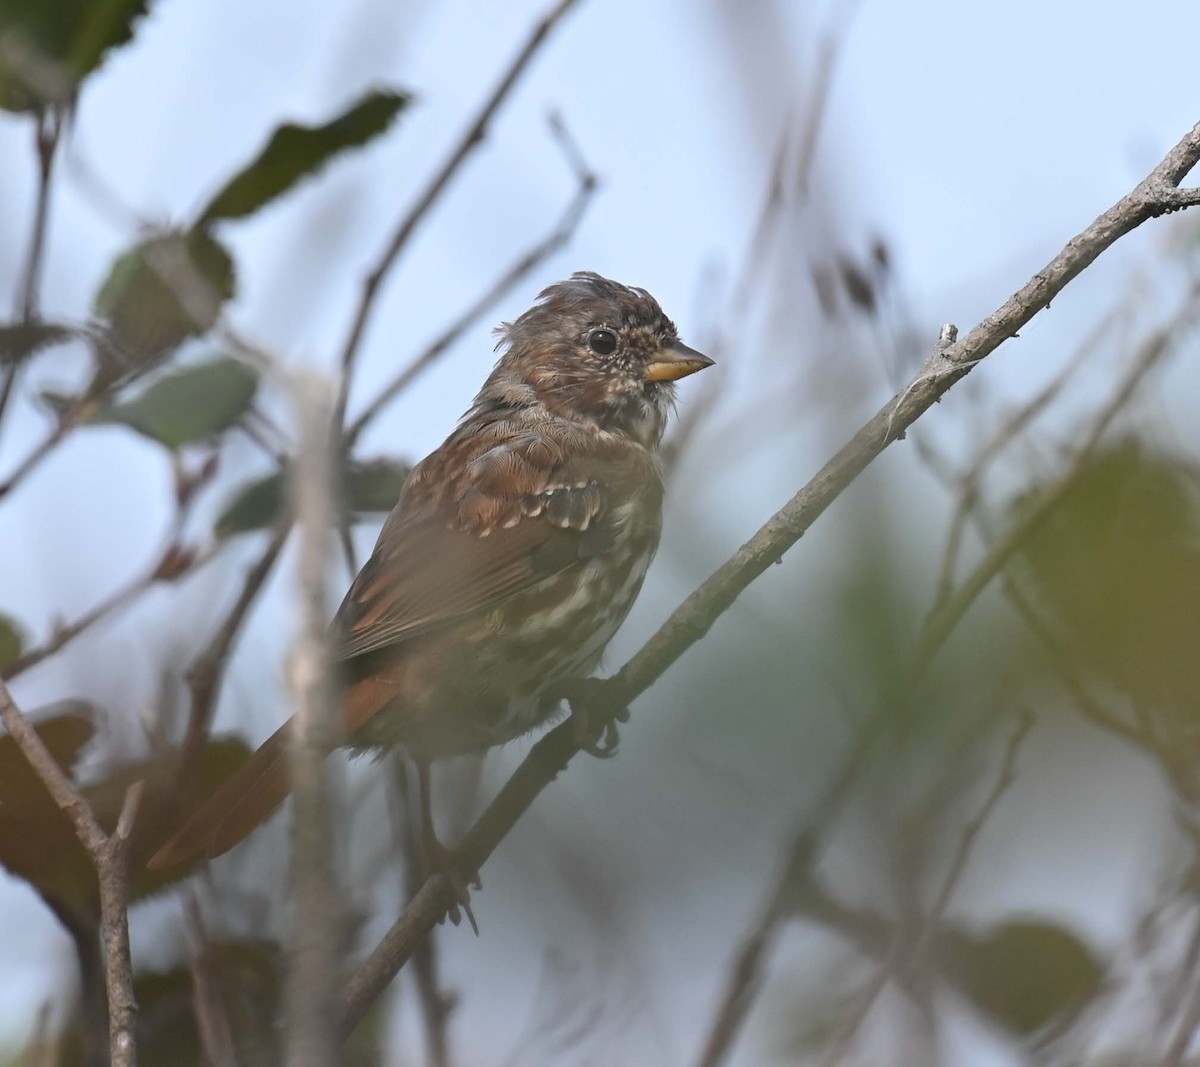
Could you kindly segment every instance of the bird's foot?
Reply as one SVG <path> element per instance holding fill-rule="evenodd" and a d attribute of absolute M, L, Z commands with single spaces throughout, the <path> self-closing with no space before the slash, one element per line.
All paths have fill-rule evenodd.
<path fill-rule="evenodd" d="M 627 722 L 629 718 L 629 710 L 623 707 L 612 709 L 606 705 L 603 695 L 604 682 L 600 679 L 586 678 L 569 682 L 564 688 L 564 696 L 568 703 L 576 743 L 579 749 L 597 758 L 606 759 L 616 756 L 619 746 L 619 733 L 617 724 Z"/>
<path fill-rule="evenodd" d="M 475 935 L 479 936 L 479 927 L 471 909 L 469 888 L 482 889 L 481 877 L 477 873 L 471 878 L 465 878 L 456 865 L 453 853 L 448 850 L 434 837 L 426 837 L 423 848 L 426 877 L 438 874 L 442 875 L 451 891 L 453 898 L 447 909 L 446 915 L 454 926 L 460 925 L 464 912 Z"/>

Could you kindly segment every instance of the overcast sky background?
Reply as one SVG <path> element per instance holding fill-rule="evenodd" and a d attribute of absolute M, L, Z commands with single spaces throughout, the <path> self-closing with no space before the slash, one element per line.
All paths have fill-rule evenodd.
<path fill-rule="evenodd" d="M 282 119 L 321 122 L 372 84 L 396 84 L 420 97 L 391 135 L 227 234 L 243 269 L 232 321 L 259 344 L 286 357 L 332 367 L 349 322 L 361 274 L 546 4 L 289 0 L 158 0 L 132 46 L 114 54 L 85 90 L 70 154 L 86 162 L 134 213 L 103 207 L 69 163 L 55 192 L 44 289 L 47 314 L 81 318 L 114 256 L 133 241 L 138 223 L 186 220 Z M 1133 186 L 1200 117 L 1200 5 L 1193 0 L 1010 0 L 980 3 L 864 0 L 846 24 L 814 176 L 822 197 L 840 204 L 836 217 L 809 219 L 788 241 L 808 233 L 861 250 L 876 232 L 888 238 L 917 327 L 931 343 L 942 321 L 968 327 L 1002 301 L 1073 234 Z M 387 286 L 368 336 L 352 410 L 556 218 L 573 193 L 572 177 L 546 130 L 545 114 L 556 108 L 604 184 L 573 242 L 497 312 L 494 321 L 520 313 L 544 283 L 585 268 L 651 289 L 693 344 L 714 313 L 701 282 L 709 268 L 736 269 L 757 215 L 778 136 L 811 87 L 818 40 L 836 5 L 705 0 L 582 0 L 528 71 L 484 144 L 425 225 Z M 118 430 L 77 435 L 0 513 L 3 608 L 40 629 L 57 610 L 69 616 L 110 589 L 123 559 L 136 568 L 160 536 L 166 468 L 159 454 Z M 24 887 L 1 879 L 0 1033 L 24 1032 L 62 969 L 67 950 L 50 918 Z M 365 450 L 423 452 L 440 442 L 492 363 L 489 327 L 480 327 L 375 425 Z M 1063 300 L 985 371 L 993 388 L 1024 394 L 1054 348 L 1094 314 L 1105 282 L 1154 235 L 1140 233 L 1100 265 L 1096 284 Z M 10 251 L 0 263 L 0 291 L 12 293 L 32 210 L 33 172 L 28 124 L 5 113 L 0 116 L 0 239 Z M 825 457 L 814 452 L 805 470 L 756 467 L 758 481 L 739 508 L 723 515 L 725 556 Z M 692 971 L 666 1013 L 658 1050 L 679 1063 L 693 1054 L 687 1019 L 710 1009 L 715 979 Z M 100 642 L 95 647 L 130 658 L 128 679 L 110 683 L 112 701 L 148 699 L 146 666 L 163 650 Z M 0 467 L 11 468 L 42 424 L 34 411 L 17 410 L 0 438 Z M 16 695 L 27 705 L 65 695 L 64 679 L 51 669 L 23 679 Z M 755 352 L 730 356 L 735 386 L 752 390 Z M 866 399 L 872 409 L 890 393 L 881 374 Z M 671 606 L 638 617 L 642 633 Z M 1006 1062 L 977 1049 L 974 1064 Z"/>

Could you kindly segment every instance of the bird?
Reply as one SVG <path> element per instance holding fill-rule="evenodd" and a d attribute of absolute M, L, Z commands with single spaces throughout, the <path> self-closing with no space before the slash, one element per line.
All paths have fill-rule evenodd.
<path fill-rule="evenodd" d="M 496 747 L 532 731 L 559 713 L 566 684 L 588 678 L 634 603 L 661 538 L 664 480 L 658 452 L 675 400 L 675 381 L 713 365 L 711 359 L 681 342 L 676 327 L 649 293 L 585 271 L 545 288 L 528 311 L 497 329 L 499 360 L 447 440 L 412 469 L 366 563 L 352 583 L 331 625 L 331 643 L 337 664 L 341 738 L 353 751 L 400 749 L 417 765 L 426 849 L 439 851 L 430 813 L 429 765 L 434 761 Z M 289 792 L 288 725 L 283 725 L 178 828 L 149 860 L 152 868 L 219 856 L 243 840 L 278 808 Z"/>

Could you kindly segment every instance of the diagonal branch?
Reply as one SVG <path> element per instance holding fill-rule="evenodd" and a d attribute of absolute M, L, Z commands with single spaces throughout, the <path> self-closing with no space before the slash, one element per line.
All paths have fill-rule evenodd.
<path fill-rule="evenodd" d="M 370 422 L 420 375 L 434 363 L 470 328 L 499 301 L 543 262 L 569 242 L 598 186 L 598 178 L 581 158 L 557 117 L 552 117 L 552 128 L 576 174 L 578 185 L 575 194 L 553 229 L 512 263 L 489 288 L 468 307 L 422 352 L 417 356 L 388 383 L 345 431 L 345 449 L 351 450 Z"/>
<path fill-rule="evenodd" d="M 245 620 L 260 594 L 287 540 L 293 522 L 290 510 L 279 517 L 260 558 L 247 570 L 241 591 L 221 625 L 188 671 L 187 680 L 190 692 L 191 704 L 180 760 L 179 781 L 184 786 L 195 767 L 207 738 L 213 712 L 227 665 Z"/>
<path fill-rule="evenodd" d="M 1105 250 L 1145 221 L 1175 208 L 1169 193 L 1200 159 L 1200 126 L 1199 122 L 1134 190 L 1098 217 L 1004 304 L 961 339 L 948 328 L 920 374 L 889 402 L 769 521 L 686 600 L 614 677 L 596 684 L 590 709 L 599 720 L 616 714 L 647 689 L 709 629 L 747 587 L 790 549 L 856 477 L 949 389 L 1027 323 Z M 539 740 L 465 838 L 454 859 L 463 870 L 476 871 L 541 792 L 561 772 L 578 749 L 576 730 L 568 720 Z M 343 1031 L 347 1034 L 408 959 L 416 943 L 442 918 L 454 898 L 446 879 L 440 873 L 429 879 L 349 983 L 343 1003 Z"/>
<path fill-rule="evenodd" d="M 341 356 L 341 382 L 335 413 L 335 425 L 342 427 L 351 383 L 363 335 L 381 286 L 421 221 L 425 218 L 474 148 L 484 140 L 492 120 L 529 64 L 557 24 L 578 0 L 558 0 L 538 23 L 522 48 L 514 57 L 480 110 L 447 159 L 432 178 L 429 184 L 400 222 L 380 259 L 364 280 L 357 310 Z"/>

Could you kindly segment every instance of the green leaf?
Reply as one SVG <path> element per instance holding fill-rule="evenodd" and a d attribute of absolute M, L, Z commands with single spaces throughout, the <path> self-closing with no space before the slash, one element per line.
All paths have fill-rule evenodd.
<path fill-rule="evenodd" d="M 241 741 L 217 738 L 206 742 L 194 767 L 194 776 L 182 783 L 178 777 L 180 752 L 164 752 L 143 760 L 109 767 L 104 776 L 83 786 L 81 790 L 101 828 L 109 833 L 116 826 L 128 788 L 139 782 L 143 783 L 143 801 L 129 841 L 130 902 L 140 900 L 184 878 L 202 858 L 164 869 L 148 870 L 146 862 L 179 824 L 181 817 L 231 775 L 249 758 L 249 748 Z M 61 918 L 66 911 L 88 916 L 98 915 L 98 888 L 92 861 L 80 843 L 66 812 L 59 808 L 36 775 L 30 772 L 5 788 L 4 803 L 0 804 L 0 867 L 31 884 Z M 52 721 L 35 727 L 66 771 L 86 739 L 80 723 Z M 0 734 L 0 768 L 5 763 L 4 738 Z"/>
<path fill-rule="evenodd" d="M 401 490 L 412 466 L 399 461 L 381 458 L 365 462 L 352 462 L 348 467 L 343 487 L 347 506 L 355 516 L 360 516 L 390 512 L 397 502 Z"/>
<path fill-rule="evenodd" d="M 1056 1019 L 1068 1018 L 1083 1008 L 1101 992 L 1106 966 L 1074 933 L 1052 922 L 1023 919 L 1002 922 L 979 934 L 955 928 L 944 930 L 936 940 L 936 956 L 942 971 L 981 1012 L 1018 1035 L 1029 1036 Z"/>
<path fill-rule="evenodd" d="M 219 219 L 234 219 L 248 216 L 290 189 L 303 179 L 315 173 L 337 154 L 349 149 L 361 147 L 387 130 L 399 112 L 412 99 L 408 94 L 391 91 L 370 92 L 341 116 L 321 126 L 286 124 L 276 130 L 257 158 L 236 175 L 220 190 L 201 214 L 200 225 Z"/>
<path fill-rule="evenodd" d="M 50 104 L 66 104 L 73 98 L 84 78 L 100 65 L 108 51 L 131 40 L 137 20 L 146 14 L 149 0 L 0 0 L 0 107 L 12 111 L 38 110 Z"/>
<path fill-rule="evenodd" d="M 277 471 L 267 477 L 251 483 L 240 490 L 218 518 L 215 527 L 216 536 L 222 538 L 269 527 L 273 525 L 285 500 L 285 485 L 283 472 Z"/>
<path fill-rule="evenodd" d="M 109 369 L 113 378 L 126 369 L 146 363 L 177 347 L 187 338 L 203 334 L 215 324 L 223 305 L 235 292 L 235 276 L 232 258 L 222 245 L 204 231 L 168 231 L 150 237 L 116 259 L 95 300 L 95 315 L 109 326 L 108 346 L 118 366 Z"/>
<path fill-rule="evenodd" d="M 1128 439 L 1104 447 L 1091 456 L 1059 503 L 1022 544 L 1020 561 L 1043 602 L 1052 609 L 1072 649 L 1095 671 L 1141 704 L 1192 718 L 1200 715 L 1200 610 L 1200 480 L 1189 457 L 1175 456 Z M 1045 496 L 1046 486 L 1038 483 L 1013 503 L 1012 514 L 1020 519 Z"/>
<path fill-rule="evenodd" d="M 65 700 L 27 711 L 27 717 L 35 726 L 35 730 L 57 764 L 69 773 L 76 762 L 82 749 L 94 736 L 98 712 L 94 706 L 79 700 Z M 0 806 L 40 800 L 50 801 L 45 786 L 10 735 L 3 733 L 0 737 Z"/>
<path fill-rule="evenodd" d="M 19 658 L 25 646 L 25 637 L 23 629 L 18 622 L 9 616 L 0 613 L 0 671 L 4 670 Z"/>
<path fill-rule="evenodd" d="M 0 364 L 21 362 L 44 348 L 64 343 L 76 336 L 76 331 L 66 326 L 50 323 L 33 321 L 25 323 L 12 323 L 0 325 Z"/>
<path fill-rule="evenodd" d="M 233 358 L 220 358 L 163 376 L 136 398 L 116 404 L 93 417 L 92 422 L 103 424 L 123 424 L 171 449 L 206 439 L 225 430 L 247 411 L 256 393 L 259 379 L 256 370 Z"/>
<path fill-rule="evenodd" d="M 341 489 L 348 509 L 356 521 L 368 516 L 388 512 L 395 506 L 402 487 L 411 469 L 409 465 L 397 460 L 381 458 L 365 462 L 351 461 L 344 472 Z M 285 472 L 277 471 L 270 475 L 251 483 L 239 491 L 217 520 L 215 530 L 217 537 L 222 538 L 269 527 L 276 521 L 286 500 L 287 486 Z"/>

